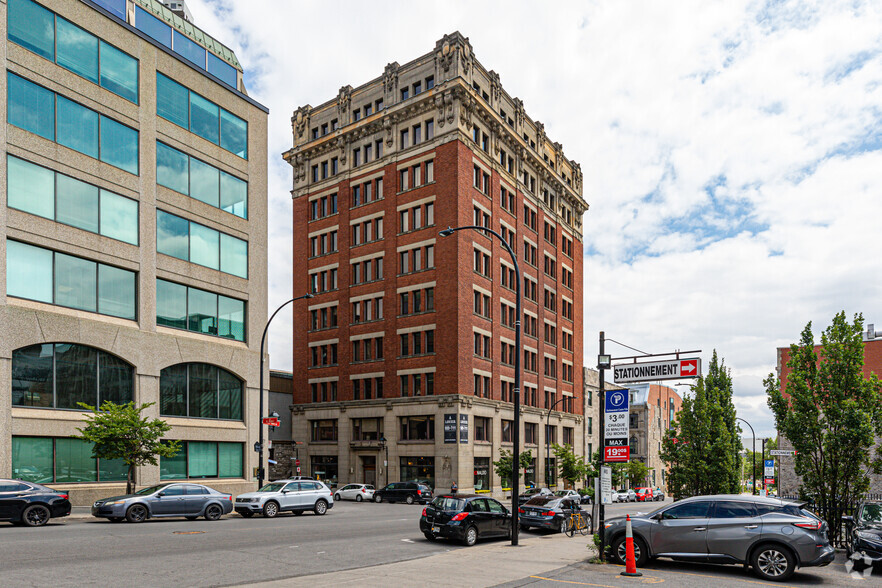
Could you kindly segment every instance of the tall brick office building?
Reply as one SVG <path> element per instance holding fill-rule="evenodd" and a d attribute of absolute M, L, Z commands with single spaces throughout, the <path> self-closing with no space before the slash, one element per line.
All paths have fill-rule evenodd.
<path fill-rule="evenodd" d="M 562 146 L 546 137 L 543 125 L 527 116 L 522 101 L 505 93 L 495 72 L 486 70 L 476 59 L 468 39 L 455 32 L 438 41 L 434 50 L 404 65 L 387 64 L 383 75 L 356 88 L 343 86 L 337 97 L 316 107 L 300 106 L 292 117 L 294 147 L 283 155 L 293 168 L 293 295 L 314 292 L 314 299 L 297 302 L 294 325 L 292 433 L 300 448 L 302 471 L 335 482 L 386 482 L 419 479 L 443 489 L 455 480 L 461 489 L 501 493 L 509 484 L 494 473 L 491 462 L 512 445 L 514 353 L 523 352 L 522 440 L 535 459 L 526 480 L 544 482 L 545 441 L 570 444 L 583 453 L 582 302 L 582 177 L 579 165 L 564 156 Z M 474 230 L 440 238 L 440 229 L 474 224 L 486 226 L 502 234 L 516 251 L 523 276 L 524 313 L 522 350 L 514 349 L 515 286 L 513 265 L 501 242 Z M 545 421 L 550 407 L 554 408 L 546 436 Z"/>

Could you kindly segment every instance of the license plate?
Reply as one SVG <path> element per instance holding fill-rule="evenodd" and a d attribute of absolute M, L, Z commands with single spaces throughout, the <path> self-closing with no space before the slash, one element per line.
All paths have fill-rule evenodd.
<path fill-rule="evenodd" d="M 440 527 L 436 526 L 435 526 L 432 528 L 433 532 L 438 533 L 440 532 Z"/>

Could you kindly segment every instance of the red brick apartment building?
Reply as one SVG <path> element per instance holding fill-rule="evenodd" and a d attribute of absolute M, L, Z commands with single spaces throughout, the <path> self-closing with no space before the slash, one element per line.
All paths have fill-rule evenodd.
<path fill-rule="evenodd" d="M 565 158 L 561 145 L 547 138 L 542 124 L 526 116 L 522 101 L 505 93 L 495 72 L 486 70 L 475 58 L 468 39 L 455 32 L 438 41 L 434 50 L 408 63 L 387 65 L 382 76 L 355 88 L 344 86 L 337 97 L 317 107 L 302 106 L 292 116 L 294 147 L 283 155 L 293 168 L 293 295 L 312 292 L 316 297 L 296 303 L 294 323 L 292 433 L 299 446 L 305 471 L 338 483 L 428 480 L 433 487 L 446 488 L 455 480 L 461 489 L 501 493 L 510 484 L 496 475 L 491 464 L 512 443 L 514 353 L 523 353 L 522 440 L 535 459 L 526 481 L 544 481 L 544 443 L 567 443 L 584 452 L 582 341 L 582 215 L 588 207 L 581 195 L 582 175 L 578 164 Z M 523 276 L 523 349 L 515 349 L 515 269 L 502 243 L 479 231 L 460 231 L 446 238 L 438 235 L 442 228 L 481 225 L 499 232 L 515 250 Z M 545 431 L 548 409 L 555 408 Z"/>

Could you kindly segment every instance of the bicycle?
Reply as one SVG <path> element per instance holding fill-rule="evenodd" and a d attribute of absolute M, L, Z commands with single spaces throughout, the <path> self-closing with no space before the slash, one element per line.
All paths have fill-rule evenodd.
<path fill-rule="evenodd" d="M 590 515 L 587 514 L 581 511 L 576 511 L 578 512 L 571 513 L 566 526 L 565 532 L 569 537 L 573 537 L 578 530 L 583 535 L 587 535 L 589 531 L 590 521 Z"/>

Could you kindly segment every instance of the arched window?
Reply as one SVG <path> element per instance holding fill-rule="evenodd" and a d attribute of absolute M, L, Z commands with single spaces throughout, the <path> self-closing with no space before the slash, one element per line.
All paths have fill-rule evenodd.
<path fill-rule="evenodd" d="M 68 343 L 50 343 L 30 346 L 13 351 L 12 364 L 12 406 L 19 406 L 83 410 L 77 403 L 81 402 L 96 407 L 106 401 L 124 404 L 132 401 L 134 396 L 134 368 L 122 359 L 93 347 Z"/>
<path fill-rule="evenodd" d="M 160 414 L 164 416 L 176 416 L 217 419 L 242 420 L 242 408 L 243 386 L 242 381 L 233 374 L 219 367 L 202 363 L 177 364 L 162 370 L 160 376 Z"/>

